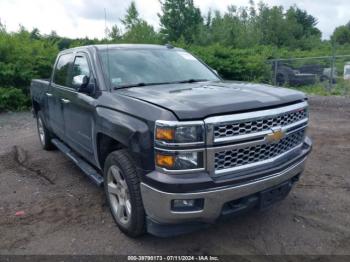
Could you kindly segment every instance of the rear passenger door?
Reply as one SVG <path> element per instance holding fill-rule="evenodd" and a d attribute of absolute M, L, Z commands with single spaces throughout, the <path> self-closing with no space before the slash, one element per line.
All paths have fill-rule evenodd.
<path fill-rule="evenodd" d="M 64 139 L 64 121 L 63 114 L 62 93 L 68 84 L 70 77 L 71 67 L 73 62 L 74 56 L 72 53 L 67 53 L 59 56 L 55 66 L 50 87 L 46 95 L 48 100 L 49 120 L 49 124 L 52 130 L 59 138 Z"/>

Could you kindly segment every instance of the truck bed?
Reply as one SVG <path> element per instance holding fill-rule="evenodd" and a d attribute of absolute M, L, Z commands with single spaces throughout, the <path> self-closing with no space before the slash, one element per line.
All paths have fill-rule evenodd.
<path fill-rule="evenodd" d="M 40 102 L 44 102 L 43 100 L 45 96 L 45 92 L 49 91 L 48 90 L 49 85 L 50 81 L 47 79 L 33 79 L 31 83 L 30 89 L 32 100 L 38 102 L 40 105 Z"/>

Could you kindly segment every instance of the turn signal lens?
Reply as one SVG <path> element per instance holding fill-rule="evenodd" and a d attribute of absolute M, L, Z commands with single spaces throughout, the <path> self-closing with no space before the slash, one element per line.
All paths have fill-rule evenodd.
<path fill-rule="evenodd" d="M 157 120 L 155 124 L 155 131 L 154 129 L 155 137 L 155 142 L 163 146 L 169 146 L 194 145 L 204 144 L 204 134 L 205 136 L 204 121 L 188 121 L 182 122 Z"/>
<path fill-rule="evenodd" d="M 159 153 L 156 153 L 156 164 L 161 167 L 169 168 L 173 168 L 175 163 L 175 157 L 170 155 L 163 155 Z"/>
<path fill-rule="evenodd" d="M 175 134 L 174 129 L 169 128 L 157 127 L 156 130 L 156 139 L 159 140 L 165 140 L 169 141 L 174 140 L 175 136 Z"/>

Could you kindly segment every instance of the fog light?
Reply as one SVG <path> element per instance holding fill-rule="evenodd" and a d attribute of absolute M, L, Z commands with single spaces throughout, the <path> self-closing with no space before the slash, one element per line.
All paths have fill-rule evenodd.
<path fill-rule="evenodd" d="M 189 207 L 193 207 L 195 204 L 195 200 L 191 199 L 192 200 L 174 200 L 174 207 L 176 208 Z"/>
<path fill-rule="evenodd" d="M 180 212 L 197 211 L 202 210 L 204 205 L 204 199 L 184 199 L 180 200 L 173 200 L 172 202 L 171 209 L 174 211 Z"/>

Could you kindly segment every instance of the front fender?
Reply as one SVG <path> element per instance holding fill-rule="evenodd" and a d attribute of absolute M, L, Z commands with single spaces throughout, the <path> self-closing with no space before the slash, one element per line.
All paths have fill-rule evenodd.
<path fill-rule="evenodd" d="M 148 123 L 130 115 L 107 108 L 99 107 L 96 109 L 97 117 L 96 116 L 97 121 L 95 131 L 95 144 L 97 144 L 97 134 L 100 133 L 107 135 L 117 141 L 130 151 L 138 166 L 140 168 L 144 170 L 152 170 L 153 158 L 153 131 L 151 131 L 150 123 Z"/>

